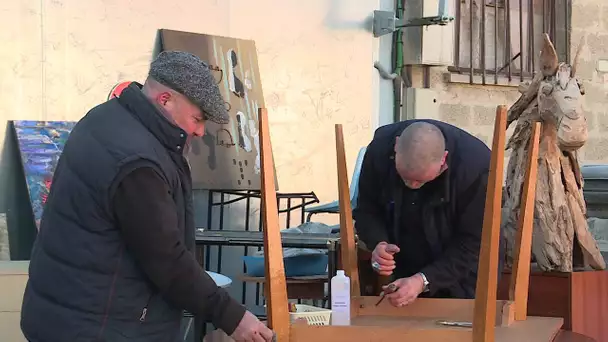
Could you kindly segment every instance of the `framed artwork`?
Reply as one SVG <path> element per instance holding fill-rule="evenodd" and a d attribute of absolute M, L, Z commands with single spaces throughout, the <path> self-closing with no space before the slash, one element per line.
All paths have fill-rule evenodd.
<path fill-rule="evenodd" d="M 20 159 L 24 172 L 26 184 L 36 226 L 39 230 L 43 208 L 48 195 L 57 163 L 62 152 L 67 139 L 76 122 L 62 121 L 12 121 L 12 126 L 16 136 Z"/>

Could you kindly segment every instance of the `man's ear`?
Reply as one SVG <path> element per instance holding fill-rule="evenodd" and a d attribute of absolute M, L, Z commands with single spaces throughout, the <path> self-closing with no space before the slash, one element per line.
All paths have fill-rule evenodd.
<path fill-rule="evenodd" d="M 397 147 L 399 143 L 399 136 L 396 136 L 395 139 L 394 152 L 397 152 Z"/>
<path fill-rule="evenodd" d="M 170 92 L 162 92 L 157 95 L 157 101 L 159 105 L 163 106 L 167 105 L 166 104 L 171 98 L 172 97 Z"/>
<path fill-rule="evenodd" d="M 441 161 L 441 166 L 439 172 L 440 175 L 442 173 L 449 168 L 448 167 L 446 160 L 447 160 L 448 151 L 445 151 Z"/>

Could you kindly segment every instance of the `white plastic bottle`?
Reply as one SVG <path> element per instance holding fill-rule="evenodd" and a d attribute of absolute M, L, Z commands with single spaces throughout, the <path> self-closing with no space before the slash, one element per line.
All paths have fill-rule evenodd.
<path fill-rule="evenodd" d="M 351 312 L 350 303 L 351 299 L 350 288 L 350 278 L 346 276 L 344 270 L 337 270 L 337 274 L 331 279 L 331 308 L 332 312 L 331 317 L 331 325 L 350 325 L 351 317 Z"/>

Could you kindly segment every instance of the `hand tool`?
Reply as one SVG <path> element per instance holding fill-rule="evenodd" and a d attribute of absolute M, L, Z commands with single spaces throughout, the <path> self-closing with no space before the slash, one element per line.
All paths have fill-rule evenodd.
<path fill-rule="evenodd" d="M 381 297 L 379 301 L 377 302 L 375 306 L 377 306 L 383 301 L 387 294 L 393 293 L 398 290 L 398 287 L 394 284 L 392 283 L 387 286 L 387 287 L 380 295 Z"/>
<path fill-rule="evenodd" d="M 436 323 L 440 325 L 452 326 L 459 327 L 468 327 L 468 328 L 472 327 L 472 323 L 470 322 L 449 321 L 448 321 L 437 321 Z"/>

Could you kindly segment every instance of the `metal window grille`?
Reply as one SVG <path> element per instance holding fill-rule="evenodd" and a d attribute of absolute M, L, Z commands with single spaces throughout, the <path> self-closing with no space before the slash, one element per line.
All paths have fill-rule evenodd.
<path fill-rule="evenodd" d="M 538 62 L 542 44 L 542 33 L 548 33 L 556 49 L 560 61 L 570 62 L 570 36 L 572 0 L 455 0 L 454 38 L 454 65 L 449 67 L 449 71 L 469 75 L 472 84 L 474 75 L 481 75 L 482 84 L 498 84 L 498 77 L 507 77 L 509 81 L 522 81 L 533 76 L 534 72 L 539 70 Z"/>

